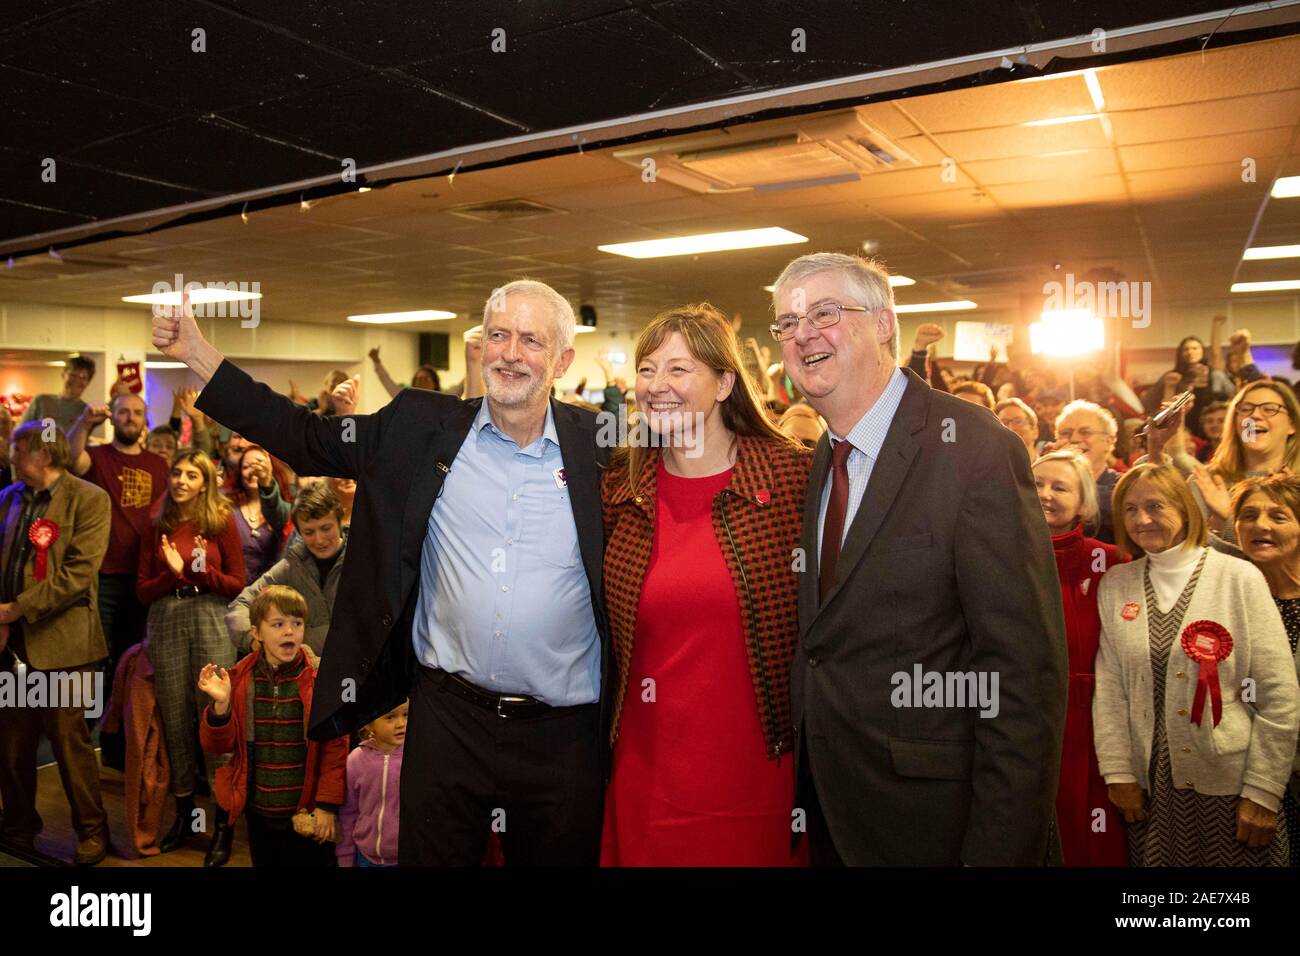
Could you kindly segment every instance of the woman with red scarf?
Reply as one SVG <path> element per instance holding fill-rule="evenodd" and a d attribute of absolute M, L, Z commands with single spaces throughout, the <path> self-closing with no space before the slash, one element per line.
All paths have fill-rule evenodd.
<path fill-rule="evenodd" d="M 1032 465 L 1038 496 L 1052 539 L 1061 587 L 1068 645 L 1069 689 L 1060 781 L 1057 796 L 1057 815 L 1065 866 L 1125 866 L 1127 861 L 1127 848 L 1122 817 L 1108 799 L 1106 785 L 1099 772 L 1093 739 L 1092 708 L 1094 689 L 1094 664 L 1101 636 L 1097 600 L 1101 577 L 1115 564 L 1126 560 L 1114 546 L 1084 536 L 1083 526 L 1090 521 L 1096 522 L 1099 510 L 1096 485 L 1088 461 L 1074 451 L 1058 451 L 1040 457 Z"/>

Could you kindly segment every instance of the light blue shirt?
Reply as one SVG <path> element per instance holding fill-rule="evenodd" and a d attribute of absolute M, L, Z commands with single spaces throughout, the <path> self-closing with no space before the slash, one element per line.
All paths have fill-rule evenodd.
<path fill-rule="evenodd" d="M 542 436 L 524 449 L 494 426 L 485 399 L 431 510 L 421 555 L 420 588 L 413 626 L 414 650 L 422 665 L 451 672 L 489 691 L 533 696 L 553 706 L 588 704 L 599 699 L 601 650 L 589 585 L 579 554 L 578 539 L 553 414 L 549 404 Z"/>
<path fill-rule="evenodd" d="M 863 498 L 873 469 L 908 383 L 907 375 L 897 367 L 881 394 L 872 406 L 852 428 L 846 437 L 854 446 L 848 457 L 849 493 L 841 541 L 842 546 Z M 833 469 L 828 469 L 821 495 L 818 528 L 818 554 L 821 554 L 822 536 L 833 478 Z M 828 429 L 828 435 L 833 447 L 841 438 Z"/>

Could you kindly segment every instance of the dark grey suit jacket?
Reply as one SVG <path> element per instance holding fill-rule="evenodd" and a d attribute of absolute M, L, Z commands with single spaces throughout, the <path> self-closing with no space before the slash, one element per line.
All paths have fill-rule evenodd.
<path fill-rule="evenodd" d="M 819 603 L 817 536 L 821 490 L 828 479 L 830 452 L 826 436 L 816 449 L 801 543 L 808 560 L 799 589 L 800 644 L 790 676 L 797 760 L 807 760 L 835 847 L 849 865 L 1040 865 L 1060 853 L 1054 823 L 1067 690 L 1066 638 L 1055 560 L 1023 444 L 985 409 L 933 390 L 912 372 L 837 563 L 837 581 L 824 604 Z M 997 715 L 981 718 L 979 706 L 895 706 L 914 697 L 896 674 L 914 675 L 918 663 L 925 673 L 983 672 L 989 690 L 993 673 L 998 676 Z"/>

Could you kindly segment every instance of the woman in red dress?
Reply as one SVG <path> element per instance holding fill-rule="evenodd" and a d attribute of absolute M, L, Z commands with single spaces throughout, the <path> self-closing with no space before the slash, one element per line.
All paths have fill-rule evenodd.
<path fill-rule="evenodd" d="M 641 333 L 636 350 L 636 395 L 640 418 L 629 446 L 616 453 L 601 484 L 606 538 L 604 581 L 616 667 L 612 776 L 606 800 L 602 864 L 614 866 L 800 865 L 804 851 L 792 852 L 793 738 L 789 704 L 789 670 L 797 638 L 797 553 L 812 454 L 774 428 L 743 368 L 738 344 L 724 316 L 709 305 L 699 305 L 663 312 Z"/>
<path fill-rule="evenodd" d="M 1101 578 L 1112 565 L 1128 560 L 1113 546 L 1083 536 L 1083 524 L 1097 519 L 1099 509 L 1096 486 L 1089 463 L 1074 451 L 1057 451 L 1036 459 L 1033 470 L 1040 503 L 1051 534 L 1060 580 L 1068 646 L 1069 688 L 1060 780 L 1056 804 L 1064 861 L 1066 866 L 1126 866 L 1127 846 L 1122 817 L 1108 798 L 1106 785 L 1099 773 L 1092 728 L 1092 708 L 1094 689 L 1094 663 L 1101 635 L 1097 599 Z"/>

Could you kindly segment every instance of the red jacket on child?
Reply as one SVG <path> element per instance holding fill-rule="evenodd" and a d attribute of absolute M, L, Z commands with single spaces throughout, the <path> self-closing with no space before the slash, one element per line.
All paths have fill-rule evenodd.
<path fill-rule="evenodd" d="M 219 725 L 210 725 L 211 703 L 206 706 L 200 726 L 200 742 L 206 752 L 217 754 L 234 753 L 228 765 L 217 770 L 215 792 L 217 803 L 227 811 L 232 822 L 242 813 L 247 799 L 248 781 L 248 728 L 255 684 L 254 668 L 261 654 L 260 650 L 247 654 L 231 670 L 231 708 L 227 720 Z M 304 716 L 303 734 L 307 747 L 303 789 L 298 802 L 298 810 L 313 811 L 319 803 L 340 808 L 346 802 L 345 773 L 349 742 L 346 736 L 323 742 L 307 739 L 307 721 L 310 715 L 317 664 L 315 657 L 304 644 L 298 653 L 306 655 L 305 665 L 296 680 Z"/>

